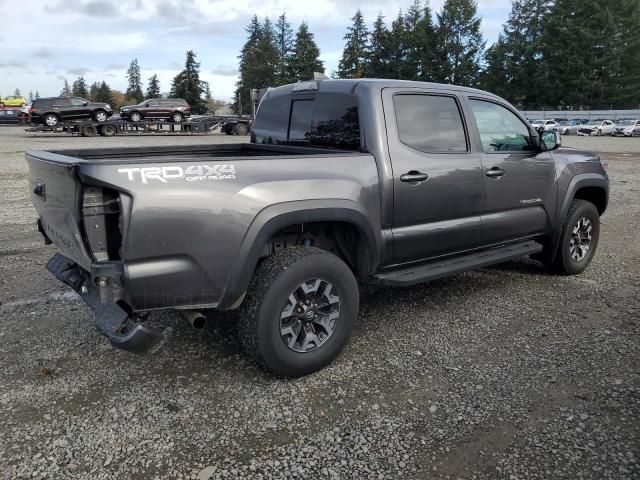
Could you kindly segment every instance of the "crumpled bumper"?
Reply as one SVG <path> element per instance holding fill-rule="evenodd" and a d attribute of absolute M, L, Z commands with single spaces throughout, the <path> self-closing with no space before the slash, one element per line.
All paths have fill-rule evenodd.
<path fill-rule="evenodd" d="M 106 336 L 114 346 L 134 353 L 146 353 L 158 347 L 165 339 L 164 335 L 148 328 L 137 321 L 117 303 L 103 301 L 100 290 L 91 275 L 71 260 L 57 253 L 47 264 L 47 269 L 59 280 L 68 285 L 79 294 L 88 307 L 93 311 L 97 328 Z"/>

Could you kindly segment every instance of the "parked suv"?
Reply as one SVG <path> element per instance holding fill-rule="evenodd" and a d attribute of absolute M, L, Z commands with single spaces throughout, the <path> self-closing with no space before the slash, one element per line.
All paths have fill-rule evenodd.
<path fill-rule="evenodd" d="M 54 98 L 45 98 L 35 99 L 32 103 L 30 110 L 31 119 L 33 123 L 40 123 L 52 127 L 57 126 L 60 122 L 65 120 L 92 119 L 99 122 L 106 121 L 113 113 L 110 105 L 105 103 L 91 102 L 83 98 L 77 97 L 56 97 Z"/>
<path fill-rule="evenodd" d="M 169 119 L 177 123 L 181 122 L 191 114 L 191 109 L 188 103 L 184 99 L 169 98 L 165 99 L 150 99 L 135 105 L 124 106 L 120 110 L 120 114 L 121 118 L 129 119 L 134 122 L 138 122 L 144 119 Z"/>

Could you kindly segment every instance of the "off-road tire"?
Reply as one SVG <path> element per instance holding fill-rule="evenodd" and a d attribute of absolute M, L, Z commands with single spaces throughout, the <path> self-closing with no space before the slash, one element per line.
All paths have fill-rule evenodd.
<path fill-rule="evenodd" d="M 326 251 L 313 247 L 301 247 L 285 248 L 268 257 L 257 267 L 239 312 L 239 335 L 243 349 L 263 367 L 279 376 L 288 377 L 298 377 L 312 373 L 326 366 L 336 358 L 350 339 L 358 313 L 359 297 L 357 282 L 349 267 L 338 257 Z M 321 278 L 331 283 L 339 294 L 339 315 L 333 331 L 325 341 L 312 351 L 298 352 L 291 349 L 285 342 L 281 335 L 280 318 L 290 294 L 302 283 L 315 278 Z"/>
<path fill-rule="evenodd" d="M 583 272 L 592 260 L 598 245 L 600 226 L 600 220 L 599 213 L 594 204 L 586 200 L 578 199 L 573 199 L 562 227 L 561 236 L 557 251 L 554 259 L 548 265 L 553 272 L 565 275 L 575 275 Z M 584 257 L 578 261 L 574 260 L 571 256 L 570 247 L 573 230 L 576 225 L 583 218 L 588 218 L 592 226 L 589 248 Z"/>

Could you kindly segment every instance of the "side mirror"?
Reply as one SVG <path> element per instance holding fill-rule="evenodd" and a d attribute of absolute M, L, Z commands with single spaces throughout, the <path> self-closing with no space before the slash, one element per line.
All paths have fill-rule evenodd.
<path fill-rule="evenodd" d="M 540 136 L 541 144 L 543 151 L 549 151 L 557 149 L 561 146 L 561 137 L 559 132 L 553 131 L 543 131 L 545 132 L 540 132 Z"/>
<path fill-rule="evenodd" d="M 88 106 L 89 103 L 88 102 L 84 102 L 83 105 L 84 106 Z"/>

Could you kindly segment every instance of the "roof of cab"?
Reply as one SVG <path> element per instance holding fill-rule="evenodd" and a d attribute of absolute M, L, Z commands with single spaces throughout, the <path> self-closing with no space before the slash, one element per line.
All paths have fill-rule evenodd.
<path fill-rule="evenodd" d="M 357 88 L 375 89 L 380 90 L 384 88 L 418 88 L 434 90 L 442 90 L 455 91 L 478 94 L 493 97 L 499 99 L 497 96 L 488 92 L 468 87 L 448 84 L 414 81 L 390 79 L 379 79 L 364 78 L 360 79 L 326 79 L 295 83 L 273 88 L 268 91 L 265 98 L 291 94 L 303 94 L 315 91 L 322 92 L 347 93 L 354 93 Z M 294 89 L 306 83 L 312 85 L 315 81 L 317 88 L 302 89 L 295 91 Z"/>

